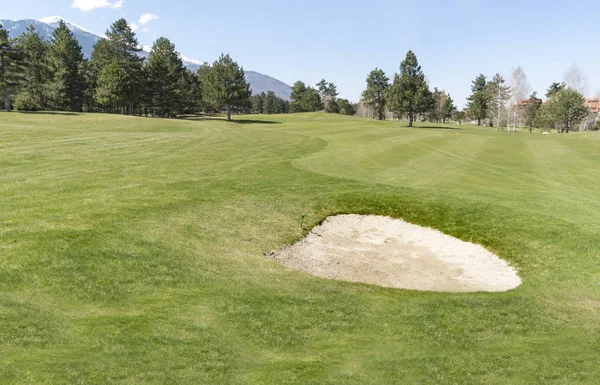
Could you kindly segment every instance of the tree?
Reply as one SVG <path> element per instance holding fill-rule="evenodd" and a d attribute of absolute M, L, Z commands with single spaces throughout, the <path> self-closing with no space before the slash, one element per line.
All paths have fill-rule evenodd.
<path fill-rule="evenodd" d="M 446 96 L 443 98 L 443 102 L 441 108 L 441 122 L 445 124 L 446 120 L 450 118 L 456 110 L 456 108 L 454 105 L 453 100 L 450 95 L 450 94 L 445 95 L 445 91 L 442 93 Z"/>
<path fill-rule="evenodd" d="M 552 97 L 565 88 L 566 88 L 566 84 L 565 83 L 561 83 L 555 82 L 550 86 L 545 96 L 546 96 L 547 99 L 553 98 Z"/>
<path fill-rule="evenodd" d="M 95 94 L 95 101 L 101 106 L 105 108 L 110 112 L 118 112 L 121 105 L 125 103 L 126 97 L 122 85 L 127 82 L 127 74 L 123 67 L 116 60 L 103 68 L 98 78 L 96 91 Z"/>
<path fill-rule="evenodd" d="M 537 92 L 533 92 L 527 102 L 525 109 L 525 118 L 526 124 L 529 128 L 530 133 L 532 133 L 533 127 L 535 123 L 538 112 L 541 106 L 541 100 L 537 96 Z"/>
<path fill-rule="evenodd" d="M 187 87 L 187 83 L 184 78 L 184 69 L 181 58 L 174 45 L 166 38 L 162 37 L 156 40 L 150 53 L 146 65 L 146 70 L 149 82 L 149 88 L 147 91 L 151 96 L 151 103 L 157 115 L 170 117 L 181 99 L 182 94 Z"/>
<path fill-rule="evenodd" d="M 404 115 L 408 117 L 409 127 L 412 127 L 413 122 L 417 115 L 426 112 L 432 107 L 433 101 L 432 95 L 425 80 L 425 76 L 417 60 L 416 56 L 412 51 L 408 51 L 405 59 L 400 66 L 400 74 L 395 74 L 393 83 L 388 90 L 388 97 L 390 109 L 399 115 Z"/>
<path fill-rule="evenodd" d="M 240 107 L 250 102 L 251 91 L 249 85 L 246 81 L 244 70 L 228 55 L 222 55 L 215 61 L 208 72 L 204 92 L 204 96 L 208 102 L 218 109 L 225 108 L 227 112 L 227 120 L 231 121 L 231 111 L 232 107 Z"/>
<path fill-rule="evenodd" d="M 355 115 L 356 111 L 356 110 L 355 106 L 346 99 L 341 99 L 341 98 L 336 100 L 338 108 L 340 114 L 347 115 Z"/>
<path fill-rule="evenodd" d="M 117 112 L 121 112 L 127 114 L 136 114 L 142 99 L 147 94 L 152 92 L 145 89 L 145 86 L 151 84 L 144 79 L 143 60 L 138 54 L 141 50 L 135 33 L 126 20 L 122 18 L 113 23 L 110 28 L 106 31 L 106 39 L 100 39 L 94 46 L 90 62 L 90 87 L 94 90 L 98 78 L 105 67 L 116 62 L 122 67 L 126 75 L 124 82 L 120 86 L 120 93 L 123 98 L 122 104 Z"/>
<path fill-rule="evenodd" d="M 263 91 L 261 94 L 252 95 L 251 97 L 252 113 L 258 114 L 262 114 L 263 112 L 264 98 L 265 100 L 266 95 Z"/>
<path fill-rule="evenodd" d="M 316 84 L 322 102 L 326 109 L 328 102 L 328 81 L 327 83 L 325 79 L 322 79 L 321 81 Z"/>
<path fill-rule="evenodd" d="M 435 87 L 432 93 L 432 97 L 434 105 L 432 109 L 428 113 L 427 119 L 432 122 L 436 122 L 437 123 L 441 121 L 442 107 L 445 102 L 446 95 L 436 87 Z"/>
<path fill-rule="evenodd" d="M 274 92 L 272 91 L 268 91 L 265 95 L 263 102 L 263 113 L 268 114 L 273 114 L 277 113 L 278 103 L 277 98 Z"/>
<path fill-rule="evenodd" d="M 481 121 L 487 117 L 490 101 L 489 88 L 488 90 L 486 78 L 482 73 L 472 82 L 472 93 L 468 100 L 468 109 L 472 118 L 477 119 L 478 126 L 481 126 Z"/>
<path fill-rule="evenodd" d="M 290 110 L 295 113 L 302 112 L 313 112 L 322 110 L 323 108 L 321 93 L 318 90 L 311 87 L 307 87 L 303 81 L 297 81 L 292 87 L 292 91 L 290 96 L 291 102 L 289 106 Z"/>
<path fill-rule="evenodd" d="M 513 129 L 515 133 L 516 131 L 518 122 L 520 119 L 520 114 L 519 103 L 524 100 L 526 96 L 529 92 L 531 87 L 530 86 L 525 73 L 521 66 L 514 69 L 512 74 L 511 89 L 512 93 L 511 97 L 512 103 L 511 108 L 509 108 L 508 120 L 507 124 L 509 133 L 510 129 L 511 111 L 512 113 Z"/>
<path fill-rule="evenodd" d="M 5 110 L 10 112 L 11 108 L 11 94 L 18 86 L 19 82 L 20 66 L 18 54 L 14 47 L 13 43 L 9 38 L 8 31 L 2 28 L 0 24 L 0 89 L 2 92 L 4 100 Z"/>
<path fill-rule="evenodd" d="M 387 90 L 389 86 L 389 79 L 385 74 L 383 70 L 376 68 L 375 70 L 371 71 L 366 80 L 367 84 L 367 87 L 362 96 L 366 105 L 372 109 L 376 113 L 378 120 L 383 120 L 387 103 Z"/>
<path fill-rule="evenodd" d="M 460 126 L 462 123 L 462 121 L 466 119 L 467 114 L 463 111 L 456 110 L 453 115 L 453 117 L 459 124 Z"/>
<path fill-rule="evenodd" d="M 489 115 L 493 120 L 497 131 L 504 128 L 501 124 L 501 115 L 505 108 L 506 103 L 510 98 L 510 87 L 506 86 L 504 78 L 499 74 L 497 73 L 487 85 L 489 96 L 489 105 L 488 107 Z"/>
<path fill-rule="evenodd" d="M 552 123 L 559 133 L 565 132 L 568 133 L 585 119 L 588 115 L 589 111 L 586 105 L 584 96 L 577 91 L 567 88 L 559 92 L 551 99 L 547 102 L 545 106 L 548 119 Z"/>
<path fill-rule="evenodd" d="M 340 112 L 339 107 L 337 103 L 337 99 L 334 99 L 330 100 L 326 108 L 326 112 L 331 113 L 338 113 Z"/>
<path fill-rule="evenodd" d="M 15 41 L 15 48 L 20 54 L 22 61 L 22 67 L 21 86 L 22 92 L 18 95 L 21 100 L 21 109 L 32 110 L 45 109 L 47 97 L 46 86 L 49 81 L 51 75 L 48 60 L 48 56 L 49 44 L 40 37 L 33 26 L 30 26 L 25 33 L 21 34 Z"/>
<path fill-rule="evenodd" d="M 563 78 L 565 87 L 569 89 L 575 90 L 582 94 L 586 92 L 588 87 L 587 78 L 582 67 L 578 66 L 575 62 L 565 71 Z"/>
<path fill-rule="evenodd" d="M 302 99 L 306 91 L 306 87 L 305 83 L 301 81 L 296 81 L 292 87 L 290 98 L 291 99 L 290 108 L 292 112 L 304 112 L 302 108 Z"/>
<path fill-rule="evenodd" d="M 53 73 L 53 78 L 50 86 L 52 97 L 54 101 L 54 106 L 59 109 L 68 109 L 71 111 L 79 111 L 82 105 L 85 83 L 82 69 L 83 59 L 82 49 L 73 34 L 61 19 L 58 27 L 54 31 L 50 39 L 49 60 Z"/>
<path fill-rule="evenodd" d="M 322 110 L 324 107 L 320 98 L 319 91 L 311 87 L 307 87 L 301 99 L 301 107 L 303 112 L 314 112 Z"/>

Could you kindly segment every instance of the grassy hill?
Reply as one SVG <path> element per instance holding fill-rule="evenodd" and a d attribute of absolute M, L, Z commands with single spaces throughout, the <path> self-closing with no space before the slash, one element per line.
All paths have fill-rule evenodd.
<path fill-rule="evenodd" d="M 600 352 L 600 198 L 600 134 L 541 135 L 498 133 L 488 128 L 424 125 L 410 129 L 397 122 L 382 122 L 321 114 L 248 117 L 232 124 L 215 118 L 193 121 L 148 119 L 105 115 L 32 114 L 1 113 L 0 126 L 0 383 L 5 384 L 522 384 L 598 384 Z M 300 215 L 305 212 L 310 227 L 333 213 L 369 213 L 400 217 L 488 247 L 518 269 L 524 285 L 509 293 L 451 294 L 403 291 L 320 279 L 279 266 L 262 254 L 301 238 Z"/>

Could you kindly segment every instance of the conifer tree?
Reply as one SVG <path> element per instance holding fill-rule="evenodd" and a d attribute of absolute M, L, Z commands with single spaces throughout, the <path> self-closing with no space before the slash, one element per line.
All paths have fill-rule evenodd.
<path fill-rule="evenodd" d="M 15 41 L 15 49 L 20 52 L 22 60 L 21 92 L 17 96 L 20 106 L 16 108 L 27 110 L 47 109 L 47 93 L 46 88 L 51 78 L 51 74 L 48 59 L 49 44 L 36 32 L 34 27 L 30 25 L 25 33 L 21 34 Z"/>
<path fill-rule="evenodd" d="M 420 114 L 424 113 L 432 108 L 433 104 L 433 97 L 425 80 L 425 76 L 419 64 L 415 54 L 409 50 L 405 59 L 400 66 L 400 74 L 395 74 L 393 83 L 388 90 L 388 96 L 390 109 L 400 115 L 408 116 L 409 127 L 412 127 L 414 119 Z"/>
<path fill-rule="evenodd" d="M 0 91 L 4 99 L 4 106 L 6 111 L 11 111 L 11 94 L 13 94 L 19 83 L 19 77 L 21 70 L 18 56 L 13 43 L 9 38 L 8 31 L 0 25 Z"/>
<path fill-rule="evenodd" d="M 298 81 L 293 84 L 290 96 L 291 101 L 290 104 L 290 108 L 291 112 L 296 113 L 301 112 L 305 112 L 303 108 L 302 101 L 307 88 L 304 82 Z"/>
<path fill-rule="evenodd" d="M 143 88 L 146 84 L 142 67 L 144 59 L 137 55 L 141 50 L 135 33 L 125 19 L 118 19 L 106 32 L 106 39 L 99 40 L 95 45 L 92 53 L 90 69 L 92 78 L 90 86 L 95 88 L 100 75 L 104 68 L 115 63 L 119 63 L 123 70 L 125 75 L 119 91 L 120 97 L 122 100 L 118 108 L 115 112 L 120 112 L 128 114 L 133 114 L 137 113 L 143 98 L 143 94 L 147 91 Z M 103 99 L 102 94 L 99 99 Z"/>
<path fill-rule="evenodd" d="M 362 96 L 366 105 L 372 109 L 376 114 L 379 121 L 384 119 L 385 110 L 387 106 L 387 97 L 386 93 L 389 86 L 389 79 L 385 74 L 383 70 L 377 68 L 371 72 L 366 80 L 367 84 L 367 87 Z"/>
<path fill-rule="evenodd" d="M 468 108 L 469 112 L 473 118 L 477 120 L 479 126 L 481 125 L 481 121 L 488 116 L 488 112 L 490 97 L 488 88 L 486 87 L 487 83 L 486 78 L 483 74 L 479 74 L 473 82 L 472 87 L 472 95 L 468 99 Z"/>
<path fill-rule="evenodd" d="M 225 108 L 227 113 L 227 120 L 231 121 L 231 111 L 233 107 L 241 107 L 249 104 L 251 93 L 250 87 L 246 80 L 244 70 L 228 55 L 221 55 L 219 59 L 215 61 L 207 73 L 206 80 L 206 84 L 203 84 L 203 90 L 205 99 L 217 109 Z"/>
<path fill-rule="evenodd" d="M 272 91 L 268 91 L 265 95 L 263 101 L 263 113 L 268 114 L 272 114 L 277 113 L 277 102 L 278 104 L 277 98 L 274 92 Z"/>
<path fill-rule="evenodd" d="M 114 61 L 102 69 L 98 78 L 96 91 L 95 94 L 95 101 L 108 112 L 118 112 L 122 105 L 126 103 L 126 96 L 122 87 L 127 81 L 127 74 L 121 65 L 119 61 Z"/>
<path fill-rule="evenodd" d="M 445 123 L 448 119 L 452 117 L 456 110 L 453 100 L 450 94 L 446 94 L 444 90 L 445 97 L 443 103 L 441 107 L 441 123 Z"/>
<path fill-rule="evenodd" d="M 161 37 L 155 42 L 147 60 L 146 69 L 149 80 L 149 90 L 146 91 L 151 94 L 152 104 L 158 116 L 171 116 L 173 110 L 177 109 L 178 101 L 186 99 L 185 92 L 188 85 L 184 76 L 184 68 L 179 53 L 176 52 L 173 44 L 167 39 Z"/>
<path fill-rule="evenodd" d="M 67 109 L 71 111 L 80 111 L 82 104 L 85 84 L 82 70 L 83 56 L 81 47 L 76 39 L 62 19 L 52 35 L 49 51 L 49 62 L 53 72 L 53 78 L 50 84 L 50 90 L 54 104 L 57 109 Z"/>

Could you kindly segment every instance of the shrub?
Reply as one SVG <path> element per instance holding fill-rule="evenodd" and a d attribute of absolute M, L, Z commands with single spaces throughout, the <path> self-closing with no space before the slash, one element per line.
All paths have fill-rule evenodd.
<path fill-rule="evenodd" d="M 36 111 L 41 108 L 37 101 L 32 98 L 29 94 L 25 93 L 21 93 L 16 96 L 14 103 L 14 107 L 19 111 Z"/>

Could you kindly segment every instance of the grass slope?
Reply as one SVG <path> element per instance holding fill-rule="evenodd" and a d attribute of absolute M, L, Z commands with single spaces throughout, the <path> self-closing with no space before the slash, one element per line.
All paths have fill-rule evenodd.
<path fill-rule="evenodd" d="M 507 384 L 600 384 L 600 267 L 599 134 L 545 135 L 497 133 L 487 128 L 427 125 L 410 129 L 397 122 L 380 122 L 320 114 L 247 118 L 243 123 L 147 119 L 102 115 L 0 114 L 0 384 Z M 262 254 L 301 237 L 300 214 L 306 212 L 309 227 L 334 213 L 364 213 L 389 215 L 436 228 L 465 240 L 481 243 L 518 268 L 525 284 L 516 290 L 500 294 L 447 294 L 404 291 L 320 279 L 279 266 Z"/>

